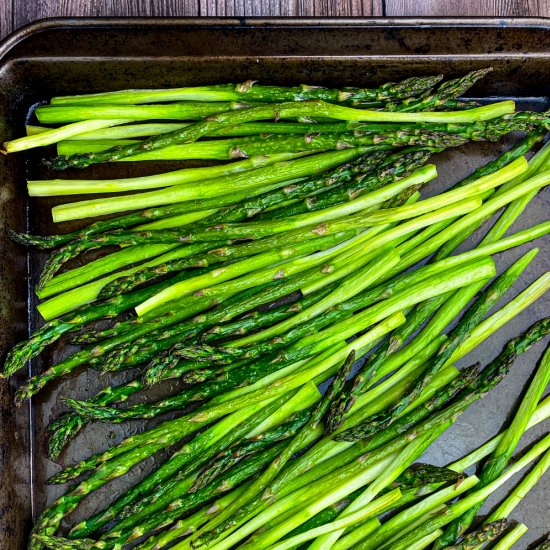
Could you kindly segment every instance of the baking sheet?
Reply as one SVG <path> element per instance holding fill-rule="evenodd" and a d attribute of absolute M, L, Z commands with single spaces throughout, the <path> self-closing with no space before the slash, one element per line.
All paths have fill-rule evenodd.
<path fill-rule="evenodd" d="M 419 74 L 445 73 L 448 78 L 490 65 L 496 70 L 471 92 L 484 97 L 517 99 L 519 108 L 549 108 L 550 82 L 550 23 L 535 19 L 417 19 L 381 20 L 147 19 L 65 19 L 40 21 L 15 33 L 0 45 L 0 135 L 3 140 L 23 135 L 25 118 L 32 106 L 53 96 L 135 87 L 165 87 L 256 79 L 264 83 L 370 86 Z M 23 549 L 33 520 L 66 487 L 46 486 L 43 481 L 61 468 L 44 456 L 43 429 L 64 410 L 58 399 L 62 394 L 83 398 L 94 395 L 105 383 L 95 371 L 79 371 L 48 386 L 34 399 L 17 410 L 13 404 L 13 392 L 29 372 L 0 381 L 0 549 Z M 78 224 L 53 225 L 50 218 L 50 207 L 63 199 L 27 199 L 25 176 L 44 177 L 48 174 L 35 165 L 42 151 L 28 156 L 20 154 L 0 158 L 0 345 L 2 354 L 40 325 L 33 289 L 46 254 L 13 244 L 6 236 L 6 228 L 43 234 L 74 229 Z M 499 431 L 511 411 L 545 346 L 540 342 L 518 360 L 508 378 L 484 400 L 473 405 L 430 451 L 428 458 L 437 464 L 445 464 L 469 451 Z M 443 189 L 510 146 L 512 138 L 496 144 L 470 144 L 435 158 L 441 177 L 427 188 L 430 193 Z M 115 426 L 96 423 L 87 427 L 60 457 L 61 464 L 71 464 L 159 421 L 137 421 Z M 530 529 L 518 548 L 542 536 L 550 527 L 550 476 L 545 477 L 514 512 L 513 519 L 524 520 Z M 548 313 L 548 301 L 539 300 L 467 357 L 468 364 L 478 359 L 485 363 L 498 353 L 505 341 Z M 123 177 L 166 171 L 183 163 L 123 163 L 88 168 L 84 177 Z M 85 501 L 70 518 L 72 522 L 94 511 L 96 503 L 101 503 L 154 466 L 151 459 Z M 541 252 L 513 288 L 508 300 L 549 268 L 548 239 L 539 241 Z M 548 193 L 538 196 L 512 229 L 519 230 L 547 219 L 550 203 Z M 63 340 L 49 349 L 29 367 L 35 373 L 74 350 Z M 530 247 L 526 245 L 496 257 L 499 273 Z M 549 429 L 548 422 L 530 431 L 521 444 L 531 442 Z M 502 498 L 506 491 L 498 491 L 494 497 Z"/>

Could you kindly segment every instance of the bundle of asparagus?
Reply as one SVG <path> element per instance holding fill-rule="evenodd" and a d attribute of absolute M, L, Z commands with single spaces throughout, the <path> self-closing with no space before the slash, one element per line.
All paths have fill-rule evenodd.
<path fill-rule="evenodd" d="M 374 89 L 264 86 L 252 82 L 170 90 L 138 90 L 56 98 L 35 110 L 40 124 L 65 124 L 59 127 L 29 126 L 27 136 L 4 144 L 5 153 L 56 144 L 59 156 L 46 162 L 54 170 L 106 162 L 197 159 L 233 162 L 120 180 L 34 180 L 27 183 L 31 196 L 140 191 L 58 205 L 51 210 L 55 222 L 121 213 L 70 233 L 43 236 L 12 234 L 21 243 L 51 250 L 36 290 L 45 324 L 8 354 L 2 376 L 12 375 L 67 332 L 81 349 L 29 379 L 17 392 L 17 403 L 36 394 L 49 382 L 85 365 L 101 372 L 133 370 L 131 381 L 107 387 L 90 399 L 62 398 L 69 411 L 49 425 L 49 454 L 53 459 L 92 419 L 113 424 L 175 411 L 180 414 L 57 473 L 49 483 L 64 483 L 87 476 L 43 512 L 33 530 L 29 548 L 124 548 L 139 542 L 139 548 L 297 548 L 419 548 L 476 547 L 490 540 L 507 549 L 527 528 L 507 522 L 507 516 L 548 468 L 550 440 L 547 436 L 519 460 L 507 466 L 524 432 L 550 415 L 548 398 L 539 404 L 550 378 L 547 352 L 511 425 L 498 437 L 446 469 L 414 462 L 468 407 L 501 382 L 517 356 L 550 332 L 550 319 L 543 319 L 512 341 L 481 372 L 476 365 L 459 371 L 452 365 L 549 290 L 550 276 L 547 272 L 505 305 L 499 303 L 539 251 L 530 249 L 498 276 L 492 256 L 549 234 L 550 221 L 504 236 L 538 191 L 550 183 L 550 146 L 544 146 L 527 161 L 523 158 L 544 139 L 550 120 L 546 113 L 516 112 L 511 101 L 480 106 L 458 98 L 488 71 L 478 71 L 440 84 L 441 77 L 414 78 Z M 514 147 L 439 195 L 423 199 L 421 189 L 438 175 L 434 164 L 426 164 L 435 153 L 473 141 L 494 141 L 517 130 L 527 135 Z M 169 458 L 99 512 L 73 526 L 65 538 L 58 534 L 62 523 L 85 497 L 162 450 Z M 546 455 L 485 524 L 467 532 L 485 498 L 542 453 Z M 122 407 L 118 404 L 170 378 L 184 384 L 159 399 Z M 476 247 L 457 250 L 480 225 L 504 207 L 504 212 Z M 62 270 L 64 264 L 82 253 L 111 245 L 122 247 L 75 268 Z M 461 472 L 489 456 L 477 478 Z M 317 387 L 333 378 L 323 397 Z"/>

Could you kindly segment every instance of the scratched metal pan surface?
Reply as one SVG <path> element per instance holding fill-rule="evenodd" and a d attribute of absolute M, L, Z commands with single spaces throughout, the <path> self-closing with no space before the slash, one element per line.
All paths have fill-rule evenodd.
<path fill-rule="evenodd" d="M 472 96 L 516 99 L 519 108 L 545 109 L 549 107 L 550 83 L 550 22 L 544 20 L 460 19 L 337 20 L 217 19 L 56 19 L 34 23 L 6 39 L 0 47 L 0 137 L 4 140 L 23 135 L 25 120 L 32 106 L 56 95 L 85 93 L 126 88 L 162 87 L 256 80 L 266 83 L 371 86 L 417 74 L 443 73 L 450 78 L 490 64 L 495 71 L 472 91 Z M 44 428 L 64 410 L 59 399 L 63 394 L 83 398 L 93 395 L 105 382 L 92 370 L 81 371 L 50 385 L 33 400 L 17 409 L 13 404 L 14 389 L 30 374 L 22 371 L 8 381 L 0 380 L 0 549 L 9 550 L 23 549 L 33 520 L 65 487 L 48 486 L 43 482 L 61 467 L 44 456 Z M 54 227 L 49 212 L 56 199 L 28 199 L 25 187 L 25 177 L 45 177 L 48 173 L 36 167 L 42 151 L 26 157 L 20 154 L 0 159 L 0 345 L 2 357 L 11 346 L 41 325 L 33 289 L 46 255 L 11 243 L 5 229 L 43 234 L 73 230 L 78 224 L 68 223 Z M 510 376 L 482 402 L 475 404 L 431 450 L 428 458 L 441 465 L 467 452 L 499 431 L 520 395 L 545 344 L 539 343 L 517 361 Z M 436 157 L 440 177 L 427 191 L 431 194 L 443 189 L 510 146 L 512 138 L 496 144 L 474 144 Z M 138 421 L 117 426 L 95 424 L 87 427 L 62 454 L 60 464 L 70 464 L 149 426 L 149 422 Z M 531 527 L 524 540 L 532 543 L 550 527 L 550 478 L 548 474 L 515 511 L 513 517 Z M 538 301 L 476 350 L 467 360 L 487 362 L 498 352 L 505 341 L 548 312 L 548 302 Z M 168 170 L 174 163 L 122 163 L 88 168 L 86 177 L 122 177 Z M 155 465 L 151 460 L 86 501 L 69 520 L 88 514 Z M 541 252 L 511 291 L 513 296 L 549 268 L 548 240 L 540 243 Z M 548 216 L 550 199 L 540 194 L 513 228 L 518 230 L 540 222 Z M 62 341 L 50 349 L 28 368 L 35 373 L 74 350 Z M 500 272 L 529 247 L 524 246 L 496 258 Z M 548 423 L 529 432 L 523 443 L 528 444 L 550 428 Z"/>

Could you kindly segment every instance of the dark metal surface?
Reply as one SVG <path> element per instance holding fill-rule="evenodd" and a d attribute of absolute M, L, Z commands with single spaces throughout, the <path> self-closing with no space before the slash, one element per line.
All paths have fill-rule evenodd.
<path fill-rule="evenodd" d="M 24 28 L 0 45 L 0 138 L 4 140 L 23 135 L 25 118 L 31 106 L 52 96 L 136 87 L 164 87 L 257 79 L 264 83 L 288 84 L 302 82 L 335 86 L 376 84 L 417 74 L 445 73 L 449 78 L 490 64 L 496 71 L 472 91 L 473 95 L 516 98 L 519 108 L 547 109 L 550 92 L 550 24 L 543 20 L 444 20 L 436 19 L 394 20 L 334 20 L 72 19 L 44 21 Z M 13 389 L 29 374 L 24 371 L 8 381 L 0 380 L 0 549 L 9 550 L 23 548 L 33 517 L 65 488 L 44 485 L 44 480 L 60 468 L 45 457 L 42 439 L 45 426 L 62 411 L 59 395 L 90 396 L 106 383 L 93 371 L 80 372 L 48 387 L 29 405 L 16 409 L 13 404 Z M 71 230 L 76 224 L 53 225 L 49 207 L 61 199 L 27 199 L 25 155 L 0 158 L 0 349 L 2 354 L 41 323 L 32 290 L 45 255 L 14 245 L 5 235 L 6 228 L 42 233 Z M 474 405 L 430 452 L 430 459 L 441 465 L 467 452 L 497 432 L 513 408 L 545 344 L 540 343 L 519 360 L 507 380 L 481 403 Z M 436 158 L 440 177 L 428 190 L 436 193 L 508 147 L 512 139 L 499 144 L 471 144 Z M 96 425 L 87 427 L 61 457 L 66 465 L 104 448 L 123 437 L 143 429 L 143 420 L 118 426 Z M 550 480 L 548 475 L 515 511 L 513 518 L 524 521 L 531 528 L 524 540 L 534 540 L 550 528 Z M 498 352 L 505 341 L 548 312 L 548 302 L 539 301 L 477 349 L 467 360 L 487 362 Z M 121 177 L 169 170 L 172 164 L 123 163 L 87 169 L 86 177 Z M 538 196 L 513 229 L 518 230 L 547 219 L 550 204 L 548 193 Z M 548 239 L 541 243 L 541 252 L 512 291 L 515 295 L 549 267 Z M 35 372 L 70 352 L 64 341 L 51 347 L 31 368 Z M 113 497 L 113 486 L 85 501 L 71 520 Z M 528 245 L 497 257 L 499 272 L 527 249 Z M 121 479 L 114 489 L 141 475 L 152 465 L 150 461 Z M 27 158 L 28 169 L 39 178 L 46 174 L 35 166 L 42 151 Z M 548 423 L 531 431 L 525 441 L 531 441 L 549 428 Z"/>

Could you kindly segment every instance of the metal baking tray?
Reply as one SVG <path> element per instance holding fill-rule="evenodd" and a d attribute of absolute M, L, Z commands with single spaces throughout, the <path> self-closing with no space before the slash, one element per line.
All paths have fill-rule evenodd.
<path fill-rule="evenodd" d="M 164 87 L 256 79 L 264 83 L 307 83 L 334 86 L 368 86 L 413 75 L 443 73 L 449 78 L 490 64 L 495 71 L 471 91 L 474 96 L 517 99 L 519 108 L 545 109 L 550 105 L 550 21 L 537 19 L 144 19 L 54 19 L 37 22 L 16 32 L 0 44 L 0 136 L 3 140 L 23 135 L 25 119 L 32 106 L 53 96 L 134 87 Z M 17 409 L 13 404 L 14 389 L 30 373 L 22 372 L 8 381 L 0 380 L 0 549 L 9 550 L 23 549 L 34 517 L 66 488 L 45 485 L 44 480 L 60 468 L 43 454 L 43 428 L 64 409 L 58 400 L 59 395 L 92 396 L 103 383 L 95 371 L 81 371 L 50 385 L 31 402 Z M 2 354 L 40 325 L 33 288 L 45 255 L 14 244 L 6 236 L 6 228 L 43 234 L 74 229 L 75 223 L 54 227 L 49 212 L 54 199 L 28 199 L 24 180 L 29 171 L 37 175 L 33 156 L 17 154 L 0 159 L 0 346 Z M 497 432 L 510 414 L 545 345 L 541 342 L 519 359 L 507 379 L 485 399 L 473 406 L 431 450 L 428 458 L 441 465 L 469 451 Z M 474 144 L 436 158 L 440 176 L 429 192 L 441 189 L 510 146 L 510 139 L 496 144 Z M 118 426 L 99 424 L 87 427 L 62 455 L 62 464 L 71 463 L 144 428 L 143 420 Z M 512 515 L 530 527 L 519 548 L 540 537 L 550 526 L 550 476 L 546 476 Z M 548 301 L 539 300 L 470 355 L 467 362 L 490 360 L 506 341 L 548 312 Z M 170 169 L 169 165 L 125 163 L 89 168 L 85 174 L 90 177 L 122 177 Z M 541 251 L 511 293 L 519 292 L 549 267 L 548 240 L 540 243 Z M 548 193 L 538 196 L 514 228 L 518 230 L 544 220 L 550 210 Z M 52 347 L 29 367 L 34 372 L 69 352 L 64 342 Z M 92 512 L 97 504 L 113 497 L 111 486 L 83 503 L 71 519 Z M 500 271 L 528 248 L 524 246 L 496 258 Z M 118 481 L 115 491 L 153 466 L 151 460 Z M 550 428 L 548 423 L 530 431 L 522 444 L 530 442 Z"/>

